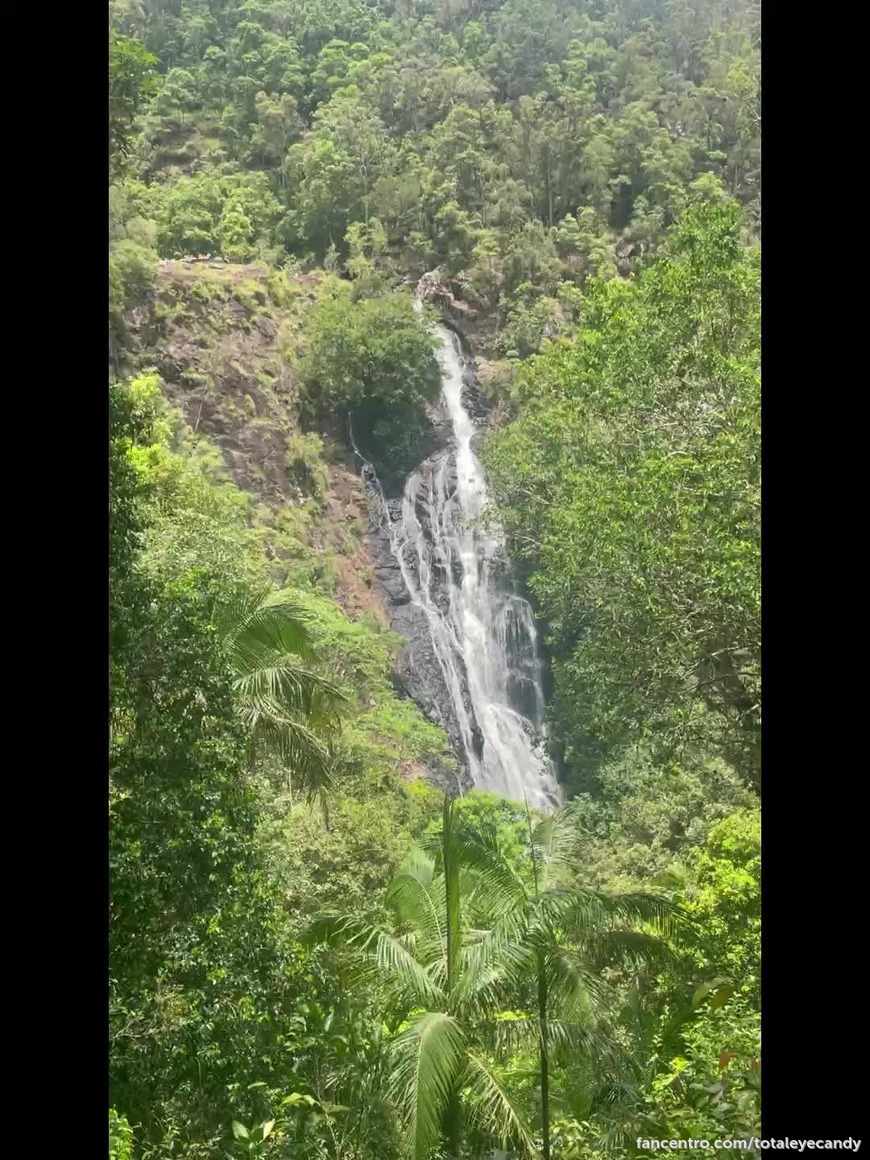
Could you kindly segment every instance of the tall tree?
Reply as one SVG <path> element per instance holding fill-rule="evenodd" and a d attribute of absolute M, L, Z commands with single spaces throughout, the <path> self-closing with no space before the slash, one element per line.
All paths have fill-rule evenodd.
<path fill-rule="evenodd" d="M 556 721 L 578 775 L 591 781 L 598 755 L 641 740 L 677 748 L 702 733 L 752 781 L 758 777 L 760 710 L 760 444 L 759 253 L 741 248 L 739 208 L 733 203 L 703 201 L 694 206 L 670 237 L 667 250 L 632 283 L 596 282 L 583 301 L 581 329 L 574 341 L 561 341 L 530 362 L 520 377 L 519 417 L 492 436 L 486 452 L 494 494 L 514 552 L 531 568 L 530 585 L 549 628 L 554 657 Z"/>
<path fill-rule="evenodd" d="M 344 701 L 336 685 L 310 667 L 314 654 L 304 612 L 290 599 L 269 589 L 241 590 L 218 599 L 216 617 L 221 643 L 234 675 L 233 686 L 239 700 L 253 760 L 265 754 L 278 756 L 290 780 L 314 797 L 331 789 L 333 764 L 328 740 L 339 728 L 338 706 Z"/>
<path fill-rule="evenodd" d="M 326 938 L 344 947 L 358 964 L 352 976 L 357 982 L 378 977 L 390 989 L 399 1029 L 392 1045 L 393 1065 L 388 1088 L 401 1122 L 405 1154 L 412 1160 L 429 1160 L 441 1142 L 451 1157 L 459 1157 L 463 1126 L 475 1128 L 502 1146 L 512 1146 L 531 1156 L 535 1153 L 530 1133 L 487 1060 L 479 1026 L 487 1018 L 489 983 L 485 961 L 471 951 L 479 934 L 469 927 L 463 908 L 463 841 L 459 831 L 456 805 L 445 796 L 440 834 L 433 841 L 432 854 L 419 849 L 410 856 L 394 880 L 387 895 L 397 919 L 394 929 L 379 929 L 350 918 L 324 918 L 312 927 L 312 938 Z"/>
<path fill-rule="evenodd" d="M 111 28 L 109 36 L 109 151 L 111 172 L 116 176 L 123 168 L 129 152 L 135 119 L 144 105 L 156 90 L 156 74 L 157 58 L 147 51 L 141 43 L 132 38 L 123 36 Z"/>
<path fill-rule="evenodd" d="M 474 901 L 490 919 L 492 927 L 471 950 L 471 978 L 486 978 L 514 1013 L 497 1021 L 498 1034 L 514 1044 L 533 1043 L 538 1059 L 542 1153 L 545 1160 L 551 1157 L 551 1067 L 554 1053 L 584 1054 L 595 1065 L 613 1055 L 604 971 L 617 965 L 640 969 L 663 963 L 669 957 L 666 944 L 643 926 L 665 933 L 673 923 L 676 909 L 664 898 L 640 893 L 610 894 L 585 887 L 582 875 L 584 838 L 575 806 L 569 803 L 550 818 L 534 823 L 529 812 L 525 867 L 507 854 L 492 823 L 465 829 L 461 844 L 463 861 L 475 870 Z"/>

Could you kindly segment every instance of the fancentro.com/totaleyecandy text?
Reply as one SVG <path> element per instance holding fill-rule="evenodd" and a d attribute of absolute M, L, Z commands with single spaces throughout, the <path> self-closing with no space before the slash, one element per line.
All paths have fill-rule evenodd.
<path fill-rule="evenodd" d="M 696 1139 L 664 1140 L 637 1138 L 637 1147 L 641 1149 L 656 1150 L 706 1149 L 735 1150 L 750 1152 L 771 1149 L 791 1149 L 803 1153 L 806 1149 L 819 1150 L 846 1150 L 856 1152 L 860 1149 L 861 1141 L 850 1138 L 830 1140 L 820 1139 L 762 1139 L 751 1137 L 749 1138 L 725 1139 L 712 1141 Z"/>

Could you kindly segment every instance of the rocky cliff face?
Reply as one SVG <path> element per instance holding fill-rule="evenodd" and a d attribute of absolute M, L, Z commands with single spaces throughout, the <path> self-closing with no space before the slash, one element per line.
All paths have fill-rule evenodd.
<path fill-rule="evenodd" d="M 425 611 L 413 602 L 392 548 L 389 527 L 401 519 L 402 489 L 384 487 L 368 464 L 360 472 L 368 500 L 369 518 L 369 539 L 376 561 L 373 575 L 387 611 L 390 628 L 405 640 L 397 661 L 396 678 L 402 692 L 413 700 L 427 716 L 445 729 L 461 768 L 458 777 L 453 776 L 446 787 L 454 791 L 458 784 L 464 791 L 474 786 L 469 771 L 464 767 L 459 724 L 432 641 Z M 489 417 L 488 407 L 480 391 L 464 328 L 456 320 L 463 313 L 456 310 L 456 301 L 436 276 L 429 274 L 421 282 L 421 297 L 437 306 L 445 324 L 458 334 L 468 357 L 468 363 L 463 376 L 463 404 L 484 431 Z M 450 447 L 453 437 L 450 421 L 442 401 L 431 412 L 439 453 Z M 465 673 L 460 678 L 464 701 L 470 702 Z M 455 467 L 451 465 L 448 487 L 455 488 Z M 435 455 L 421 463 L 419 470 L 425 471 Z M 475 743 L 482 747 L 482 739 L 475 725 Z"/>
<path fill-rule="evenodd" d="M 273 561 L 275 582 L 282 584 L 295 555 L 291 537 L 280 531 L 289 526 L 310 545 L 336 579 L 335 601 L 352 617 L 367 613 L 385 628 L 390 616 L 372 577 L 376 559 L 367 535 L 369 523 L 366 495 L 354 463 L 318 461 L 314 470 L 322 473 L 313 496 L 311 481 L 293 470 L 293 449 L 303 436 L 298 424 L 295 378 L 285 352 L 322 280 L 315 274 L 297 275 L 289 287 L 272 286 L 265 267 L 189 261 L 164 261 L 158 268 L 154 294 L 132 310 L 127 321 L 133 369 L 154 366 L 162 378 L 164 393 L 193 430 L 216 445 L 236 485 L 253 497 L 264 533 L 264 552 Z"/>
<path fill-rule="evenodd" d="M 370 519 L 370 541 L 376 560 L 374 573 L 378 589 L 387 611 L 390 629 L 405 641 L 396 662 L 396 682 L 401 692 L 413 700 L 426 715 L 445 730 L 460 766 L 459 773 L 429 778 L 451 792 L 470 789 L 473 784 L 468 770 L 464 767 L 459 736 L 459 726 L 438 660 L 434 651 L 426 613 L 412 602 L 399 565 L 392 552 L 387 520 L 398 521 L 401 513 L 401 496 L 386 500 L 369 467 L 362 469 L 368 498 Z M 467 684 L 463 691 L 467 700 Z"/>
<path fill-rule="evenodd" d="M 412 602 L 399 565 L 392 552 L 387 520 L 398 521 L 401 513 L 402 497 L 386 498 L 368 465 L 363 470 L 362 477 L 368 498 L 369 520 L 369 541 L 376 561 L 374 572 L 377 589 L 385 607 L 390 629 L 402 637 L 405 642 L 397 658 L 395 680 L 400 692 L 414 701 L 427 717 L 445 729 L 459 765 L 459 772 L 428 771 L 429 780 L 450 792 L 472 789 L 473 781 L 463 763 L 458 723 L 439 663 L 434 651 L 426 613 Z M 468 700 L 467 684 L 462 691 Z"/>
<path fill-rule="evenodd" d="M 296 333 L 301 315 L 315 298 L 319 278 L 306 274 L 295 279 L 292 302 L 275 301 L 264 270 L 255 266 L 174 261 L 160 264 L 154 296 L 134 309 L 127 319 L 135 368 L 156 366 L 168 400 L 178 407 L 188 424 L 218 447 L 235 483 L 254 498 L 265 534 L 264 550 L 274 560 L 277 583 L 287 573 L 279 528 L 311 507 L 310 487 L 300 483 L 288 468 L 288 451 L 299 437 L 294 374 L 281 346 L 288 331 Z M 317 518 L 305 524 L 304 536 L 337 576 L 336 600 L 352 618 L 366 614 L 404 639 L 393 676 L 397 692 L 415 702 L 429 719 L 445 728 L 458 760 L 459 770 L 435 761 L 411 772 L 451 792 L 471 788 L 471 778 L 462 763 L 458 723 L 432 643 L 425 612 L 413 604 L 391 549 L 386 513 L 395 521 L 400 513 L 404 480 L 393 481 L 384 494 L 370 469 L 360 470 L 360 460 L 349 456 L 346 465 L 335 461 L 338 448 L 332 448 L 333 462 L 325 463 Z M 463 404 L 484 430 L 489 412 L 478 384 L 467 336 L 474 312 L 452 296 L 450 288 L 433 275 L 424 285 L 424 297 L 436 306 L 446 325 L 458 334 L 469 357 L 463 387 Z M 454 434 L 443 401 L 430 408 L 432 459 L 449 447 Z"/>
<path fill-rule="evenodd" d="M 416 291 L 420 298 L 438 309 L 441 313 L 446 324 L 454 323 L 459 327 L 472 324 L 476 316 L 476 310 L 466 302 L 458 297 L 449 281 L 445 279 L 440 270 L 426 272 L 417 283 Z"/>

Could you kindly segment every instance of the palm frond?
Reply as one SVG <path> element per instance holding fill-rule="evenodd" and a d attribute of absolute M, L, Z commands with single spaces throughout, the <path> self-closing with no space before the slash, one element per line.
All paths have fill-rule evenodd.
<path fill-rule="evenodd" d="M 226 647 L 230 650 L 242 671 L 257 666 L 264 651 L 295 656 L 303 660 L 310 659 L 312 648 L 310 632 L 307 624 L 308 616 L 304 609 L 282 594 L 274 594 L 267 590 L 251 593 L 250 599 L 239 598 L 219 614 L 218 625 Z"/>
<path fill-rule="evenodd" d="M 550 886 L 535 900 L 533 918 L 530 924 L 532 930 L 542 932 L 547 941 L 552 931 L 561 929 L 579 936 L 583 931 L 600 929 L 606 918 L 605 907 L 599 892 L 576 886 Z"/>
<path fill-rule="evenodd" d="M 612 1031 L 604 1022 L 591 1016 L 584 1022 L 571 1022 L 561 1019 L 549 1020 L 547 1029 L 550 1043 L 554 1049 L 570 1051 L 573 1056 L 583 1056 L 589 1059 L 593 1059 L 599 1068 L 609 1056 L 615 1056 Z"/>
<path fill-rule="evenodd" d="M 481 1023 L 477 1031 L 480 1042 L 493 1055 L 515 1055 L 523 1052 L 527 1054 L 537 1050 L 540 1042 L 539 1024 L 536 1016 L 520 1012 L 505 1012 Z"/>
<path fill-rule="evenodd" d="M 493 917 L 497 918 L 511 908 L 522 904 L 527 899 L 527 890 L 521 878 L 500 847 L 496 826 L 480 824 L 474 827 L 466 826 L 458 830 L 456 837 L 457 854 L 462 865 L 472 872 L 471 901 Z"/>
<path fill-rule="evenodd" d="M 593 1147 L 597 1150 L 606 1153 L 615 1153 L 621 1155 L 628 1151 L 632 1143 L 635 1132 L 633 1127 L 627 1128 L 622 1123 L 608 1127 L 593 1143 Z"/>
<path fill-rule="evenodd" d="M 597 1070 L 622 1066 L 623 1055 L 603 1012 L 592 1006 L 580 1018 L 573 1021 L 568 1017 L 550 1018 L 547 1022 L 547 1040 L 552 1059 L 559 1059 L 564 1052 L 564 1062 L 576 1065 L 579 1059 L 590 1060 Z M 540 1020 L 537 1015 L 529 1012 L 509 1012 L 488 1021 L 479 1028 L 480 1040 L 489 1052 L 499 1057 L 505 1054 L 510 1056 L 538 1054 L 542 1041 Z"/>
<path fill-rule="evenodd" d="M 582 846 L 586 836 L 579 818 L 580 801 L 572 800 L 561 807 L 550 817 L 537 824 L 532 831 L 533 853 L 538 862 L 544 869 L 546 886 L 552 886 L 566 877 L 571 878 L 575 875 L 577 867 L 582 864 Z"/>
<path fill-rule="evenodd" d="M 295 778 L 308 790 L 309 798 L 319 797 L 326 809 L 326 794 L 331 787 L 334 765 L 328 743 L 330 736 L 340 730 L 339 707 L 345 698 L 334 683 L 304 665 L 313 658 L 306 612 L 284 593 L 274 593 L 269 586 L 254 588 L 240 586 L 217 602 L 213 615 L 225 654 L 235 673 L 234 687 L 241 717 L 249 732 L 249 750 L 252 757 L 267 753 L 277 756 Z"/>
<path fill-rule="evenodd" d="M 238 584 L 229 592 L 222 592 L 215 602 L 212 612 L 212 618 L 221 639 L 225 640 L 235 634 L 246 621 L 260 606 L 268 601 L 274 590 L 271 585 L 250 586 Z"/>
<path fill-rule="evenodd" d="M 536 1014 L 508 1013 L 507 1017 L 500 1017 L 489 1020 L 479 1028 L 480 1041 L 496 1055 L 506 1054 L 513 1055 L 539 1049 L 541 1042 L 540 1022 Z M 561 1018 L 547 1020 L 547 1035 L 550 1049 L 569 1049 L 574 1056 L 585 1054 L 598 1059 L 609 1051 L 612 1035 L 604 1024 L 590 1018 L 588 1022 L 570 1022 Z"/>
<path fill-rule="evenodd" d="M 604 907 L 612 914 L 624 919 L 643 922 L 666 934 L 671 934 L 675 927 L 688 921 L 690 917 L 677 905 L 662 897 L 644 893 L 626 893 L 614 896 L 602 896 Z"/>
<path fill-rule="evenodd" d="M 392 1046 L 394 1066 L 389 1083 L 390 1096 L 399 1114 L 405 1154 L 412 1160 L 427 1160 L 438 1144 L 443 1117 L 462 1071 L 465 1049 L 463 1032 L 454 1018 L 442 1012 L 429 1012 L 417 1018 L 397 1037 Z"/>
<path fill-rule="evenodd" d="M 245 706 L 241 712 L 249 730 L 249 750 L 252 757 L 264 752 L 277 755 L 312 798 L 331 790 L 333 783 L 333 762 L 329 749 L 315 733 L 305 725 L 298 722 L 261 713 L 255 706 Z"/>
<path fill-rule="evenodd" d="M 688 1051 L 685 1037 L 688 1026 L 693 1017 L 693 1013 L 680 1012 L 664 1024 L 659 1034 L 658 1041 L 658 1051 L 664 1059 L 669 1059 L 679 1055 L 683 1055 Z"/>
<path fill-rule="evenodd" d="M 443 883 L 435 878 L 434 861 L 421 849 L 413 849 L 388 887 L 387 900 L 394 909 L 401 923 L 411 926 L 420 937 L 422 957 L 427 958 L 435 954 L 446 955 L 446 938 L 442 919 L 444 903 Z"/>
<path fill-rule="evenodd" d="M 663 965 L 673 960 L 674 953 L 668 945 L 656 936 L 633 930 L 612 930 L 600 932 L 589 937 L 586 942 L 585 951 L 591 966 L 597 969 L 613 965 L 624 965 L 634 968 L 652 968 Z"/>
<path fill-rule="evenodd" d="M 504 1088 L 481 1057 L 470 1050 L 466 1054 L 467 1066 L 463 1079 L 471 1112 L 481 1128 L 504 1148 L 512 1148 L 531 1158 L 537 1155 L 534 1142 L 530 1132 L 522 1117 L 510 1100 Z"/>
<path fill-rule="evenodd" d="M 528 914 L 525 907 L 517 907 L 503 915 L 477 942 L 463 948 L 460 976 L 454 992 L 457 1004 L 489 1007 L 498 1005 L 506 982 L 526 978 L 534 962 L 534 953 L 527 938 Z"/>
<path fill-rule="evenodd" d="M 270 663 L 235 678 L 234 687 L 239 696 L 260 706 L 262 711 L 304 716 L 310 725 L 336 731 L 341 723 L 336 708 L 346 700 L 335 683 L 308 669 L 288 663 L 283 658 L 271 657 Z"/>
<path fill-rule="evenodd" d="M 379 928 L 353 918 L 324 915 L 311 925 L 306 933 L 306 940 L 310 942 L 323 942 L 342 947 L 361 962 L 355 976 L 361 979 L 379 978 L 389 982 L 421 1007 L 436 1007 L 444 1003 L 444 992 L 424 966 L 420 964 L 402 939 Z"/>
<path fill-rule="evenodd" d="M 559 1017 L 567 1021 L 584 1025 L 590 1017 L 594 1006 L 604 1002 L 608 990 L 596 964 L 590 961 L 585 947 L 580 951 L 567 947 L 556 945 L 546 949 L 543 955 L 543 968 L 546 973 L 552 1009 L 559 1013 Z"/>

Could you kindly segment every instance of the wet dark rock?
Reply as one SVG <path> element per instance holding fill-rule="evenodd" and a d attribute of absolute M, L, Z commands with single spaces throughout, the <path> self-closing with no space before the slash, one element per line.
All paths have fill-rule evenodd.
<path fill-rule="evenodd" d="M 463 376 L 463 388 L 462 401 L 465 408 L 475 421 L 483 427 L 489 426 L 490 418 L 490 409 L 481 391 L 473 366 L 469 365 L 465 370 Z"/>
<path fill-rule="evenodd" d="M 377 556 L 378 562 L 374 569 L 374 575 L 388 599 L 390 608 L 395 609 L 409 602 L 410 597 L 398 564 L 390 557 L 389 563 L 379 550 Z"/>
<path fill-rule="evenodd" d="M 453 797 L 467 792 L 474 787 L 467 771 L 461 766 L 452 766 L 444 762 L 435 760 L 428 762 L 425 766 L 425 773 L 426 779 L 429 783 Z"/>
<path fill-rule="evenodd" d="M 431 425 L 431 435 L 432 453 L 444 450 L 449 446 L 452 439 L 452 430 L 449 416 L 442 400 L 427 409 Z"/>
<path fill-rule="evenodd" d="M 440 725 L 447 734 L 459 767 L 458 773 L 445 770 L 427 770 L 427 778 L 434 784 L 454 794 L 460 786 L 465 790 L 472 787 L 471 775 L 465 765 L 459 725 L 437 656 L 434 651 L 426 613 L 412 602 L 399 563 L 392 554 L 387 517 L 396 522 L 401 516 L 402 500 L 398 497 L 387 497 L 385 504 L 374 473 L 369 469 L 363 469 L 363 480 L 368 499 L 371 543 L 376 559 L 374 576 L 384 598 L 392 631 L 404 638 L 405 643 L 397 658 L 395 679 L 398 690 L 415 703 L 429 719 Z M 415 509 L 425 529 L 429 513 L 422 499 Z M 470 698 L 463 673 L 463 699 L 470 713 Z M 420 466 L 423 473 L 431 463 L 431 459 Z M 476 736 L 476 746 L 482 746 L 482 737 Z M 447 592 L 438 592 L 440 597 L 447 601 Z"/>
<path fill-rule="evenodd" d="M 399 563 L 393 555 L 389 528 L 401 521 L 404 487 L 407 480 L 379 480 L 367 465 L 361 472 L 369 503 L 370 540 L 376 559 L 374 577 L 384 599 L 391 629 L 405 640 L 396 662 L 395 686 L 447 733 L 457 764 L 457 770 L 426 768 L 427 780 L 451 793 L 472 788 L 473 784 L 466 761 L 459 721 L 433 643 L 426 611 L 413 603 Z M 433 448 L 415 471 L 421 480 L 414 502 L 414 512 L 428 544 L 434 541 L 428 495 L 432 472 L 441 467 L 453 441 L 453 430 L 444 399 L 429 409 Z M 459 335 L 467 361 L 463 376 L 463 405 L 483 432 L 487 429 L 489 410 L 478 385 L 472 356 L 460 325 L 455 323 L 457 312 L 447 298 L 448 290 L 437 278 L 430 279 L 428 299 L 439 307 L 447 325 Z M 462 561 L 453 560 L 449 579 L 442 562 L 432 557 L 428 562 L 435 582 L 433 596 L 436 604 L 444 614 L 449 608 L 451 584 L 462 584 Z M 464 667 L 460 667 L 458 677 L 464 706 L 472 725 L 472 747 L 480 759 L 485 740 L 475 720 Z M 411 572 L 412 583 L 418 582 L 416 552 L 409 552 L 403 566 Z M 446 487 L 448 495 L 455 491 L 457 484 L 455 466 L 451 457 Z"/>
<path fill-rule="evenodd" d="M 457 297 L 455 291 L 460 288 L 453 285 L 444 277 L 439 268 L 424 274 L 417 285 L 417 291 L 422 300 L 434 306 L 448 319 L 469 323 L 476 317 L 477 311 L 466 302 Z"/>

